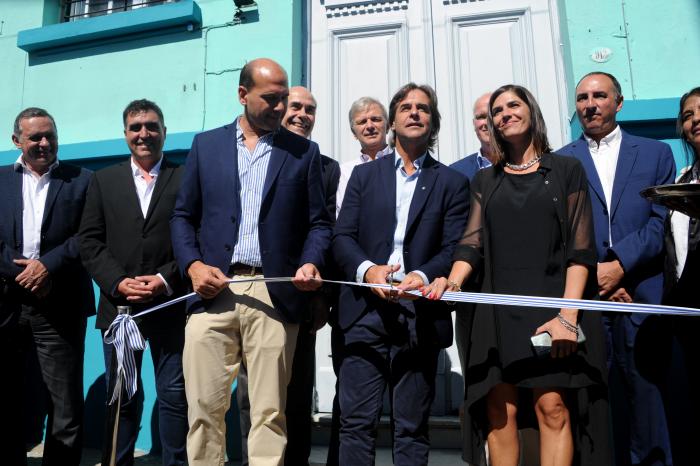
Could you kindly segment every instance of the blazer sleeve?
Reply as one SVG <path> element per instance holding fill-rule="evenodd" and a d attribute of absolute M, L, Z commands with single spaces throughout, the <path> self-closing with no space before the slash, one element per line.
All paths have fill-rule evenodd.
<path fill-rule="evenodd" d="M 172 247 L 177 263 L 184 275 L 188 267 L 193 262 L 203 260 L 197 239 L 196 233 L 201 222 L 202 212 L 202 196 L 200 183 L 199 150 L 199 136 L 195 136 L 191 149 L 187 157 L 181 185 L 176 200 L 170 222 Z"/>
<path fill-rule="evenodd" d="M 98 176 L 94 175 L 88 188 L 88 192 L 79 230 L 80 244 L 80 255 L 87 271 L 104 293 L 114 297 L 118 296 L 117 289 L 120 282 L 127 277 L 126 271 L 114 257 L 108 248 L 106 242 L 106 228 L 102 193 Z"/>
<path fill-rule="evenodd" d="M 308 211 L 310 228 L 303 247 L 299 266 L 310 262 L 320 269 L 325 266 L 325 257 L 329 248 L 332 232 L 330 215 L 327 206 L 323 186 L 323 181 L 321 171 L 321 159 L 317 144 L 311 144 L 311 159 L 308 168 L 308 181 L 307 185 L 308 195 Z"/>
<path fill-rule="evenodd" d="M 627 273 L 657 257 L 663 249 L 664 220 L 668 210 L 660 205 L 652 204 L 648 220 L 644 226 L 619 240 L 612 246 L 611 251 L 619 260 Z M 660 156 L 657 163 L 655 185 L 673 184 L 675 177 L 675 162 L 670 148 L 667 144 L 663 144 Z"/>
<path fill-rule="evenodd" d="M 359 230 L 361 210 L 361 204 L 362 182 L 355 168 L 350 176 L 345 191 L 343 202 L 343 207 L 340 212 L 335 225 L 332 247 L 335 260 L 343 275 L 346 280 L 354 281 L 359 265 L 370 258 L 359 245 Z"/>
<path fill-rule="evenodd" d="M 416 268 L 424 273 L 428 277 L 428 282 L 432 282 L 435 278 L 449 274 L 456 245 L 461 238 L 464 230 L 469 209 L 469 199 L 470 193 L 469 184 L 469 180 L 460 176 L 458 182 L 449 187 L 450 192 L 446 196 L 443 220 L 443 233 L 439 252 L 428 261 Z"/>

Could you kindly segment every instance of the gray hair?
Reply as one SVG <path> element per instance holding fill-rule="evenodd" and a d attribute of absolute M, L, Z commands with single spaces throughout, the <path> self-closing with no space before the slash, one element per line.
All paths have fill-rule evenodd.
<path fill-rule="evenodd" d="M 13 129 L 13 134 L 18 138 L 21 134 L 21 129 L 20 124 L 21 120 L 28 119 L 36 117 L 45 117 L 51 120 L 55 131 L 57 132 L 55 121 L 53 117 L 45 110 L 41 108 L 35 107 L 30 107 L 23 110 L 19 113 L 15 119 Z"/>
<path fill-rule="evenodd" d="M 367 108 L 372 105 L 376 105 L 380 108 L 385 122 L 389 121 L 388 120 L 388 114 L 386 109 L 383 104 L 373 97 L 366 96 L 360 98 L 353 102 L 350 108 L 348 115 L 350 126 L 352 132 L 354 121 L 354 117 L 358 112 Z"/>

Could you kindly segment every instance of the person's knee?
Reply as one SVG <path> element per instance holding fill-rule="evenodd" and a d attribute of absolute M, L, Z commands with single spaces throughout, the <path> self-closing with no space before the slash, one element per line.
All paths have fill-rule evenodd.
<path fill-rule="evenodd" d="M 569 421 L 569 411 L 561 397 L 557 394 L 551 394 L 540 396 L 535 405 L 535 410 L 540 426 L 555 431 L 560 431 L 568 425 Z"/>
<path fill-rule="evenodd" d="M 488 400 L 486 408 L 487 415 L 491 429 L 502 429 L 507 425 L 515 422 L 517 414 L 517 406 L 514 404 L 499 400 Z"/>

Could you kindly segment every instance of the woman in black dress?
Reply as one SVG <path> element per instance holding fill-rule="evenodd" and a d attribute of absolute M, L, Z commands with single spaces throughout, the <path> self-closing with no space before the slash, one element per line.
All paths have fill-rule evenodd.
<path fill-rule="evenodd" d="M 688 217 L 680 212 L 671 210 L 665 219 L 665 233 L 664 304 L 688 307 L 699 308 L 698 287 L 700 280 L 700 219 Z M 700 347 L 697 342 L 700 331 L 700 317 L 674 316 L 672 320 L 673 333 L 681 347 L 689 385 L 689 397 L 681 400 L 684 407 L 684 416 L 677 419 L 668 419 L 674 424 L 676 435 L 672 435 L 673 460 L 675 464 L 694 464 L 697 459 L 697 450 L 695 443 L 700 435 L 700 400 L 698 396 L 700 392 L 700 373 L 698 369 L 700 361 Z M 691 164 L 682 170 L 677 183 L 700 183 L 700 87 L 695 87 L 681 97 L 677 125 L 678 132 Z M 678 401 L 676 389 L 677 378 L 673 378 L 670 388 L 674 401 Z"/>
<path fill-rule="evenodd" d="M 592 296 L 597 258 L 594 247 L 591 210 L 584 170 L 576 159 L 551 154 L 543 118 L 533 95 L 522 86 L 508 85 L 497 89 L 490 98 L 488 121 L 498 162 L 492 167 L 478 172 L 472 184 L 472 204 L 466 231 L 455 253 L 453 267 L 449 278 L 439 278 L 423 290 L 428 298 L 439 299 L 445 290 L 457 291 L 474 270 L 484 268 L 482 292 L 572 298 Z M 488 442 L 490 461 L 493 466 L 517 466 L 520 454 L 518 428 L 533 425 L 540 430 L 540 464 L 544 466 L 580 464 L 601 466 L 611 463 L 608 436 L 605 346 L 600 315 L 566 308 L 559 310 L 479 304 L 475 311 L 466 381 L 466 405 L 470 419 L 471 451 L 465 451 L 465 459 L 474 464 L 485 464 L 484 441 Z M 551 351 L 543 357 L 535 353 L 530 338 L 545 332 L 552 337 Z M 585 342 L 577 344 L 578 332 L 585 333 Z"/>

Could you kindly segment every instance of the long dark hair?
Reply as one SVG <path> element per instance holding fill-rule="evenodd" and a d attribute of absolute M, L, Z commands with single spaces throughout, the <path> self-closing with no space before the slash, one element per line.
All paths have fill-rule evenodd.
<path fill-rule="evenodd" d="M 679 111 L 676 124 L 676 128 L 679 136 L 683 143 L 682 143 L 686 156 L 686 163 L 689 165 L 692 157 L 692 163 L 696 162 L 700 156 L 698 152 L 688 141 L 683 131 L 683 109 L 687 100 L 692 96 L 700 96 L 700 87 L 695 87 L 683 95 L 680 100 Z"/>
<path fill-rule="evenodd" d="M 535 151 L 538 155 L 540 154 L 552 152 L 547 136 L 546 125 L 539 106 L 531 92 L 526 89 L 525 87 L 513 84 L 509 84 L 500 87 L 493 92 L 489 100 L 489 107 L 487 120 L 492 150 L 492 155 L 496 163 L 503 166 L 507 157 L 508 144 L 494 127 L 492 110 L 495 100 L 502 94 L 506 92 L 512 92 L 518 96 L 528 107 L 531 115 L 530 122 L 530 133 Z"/>

